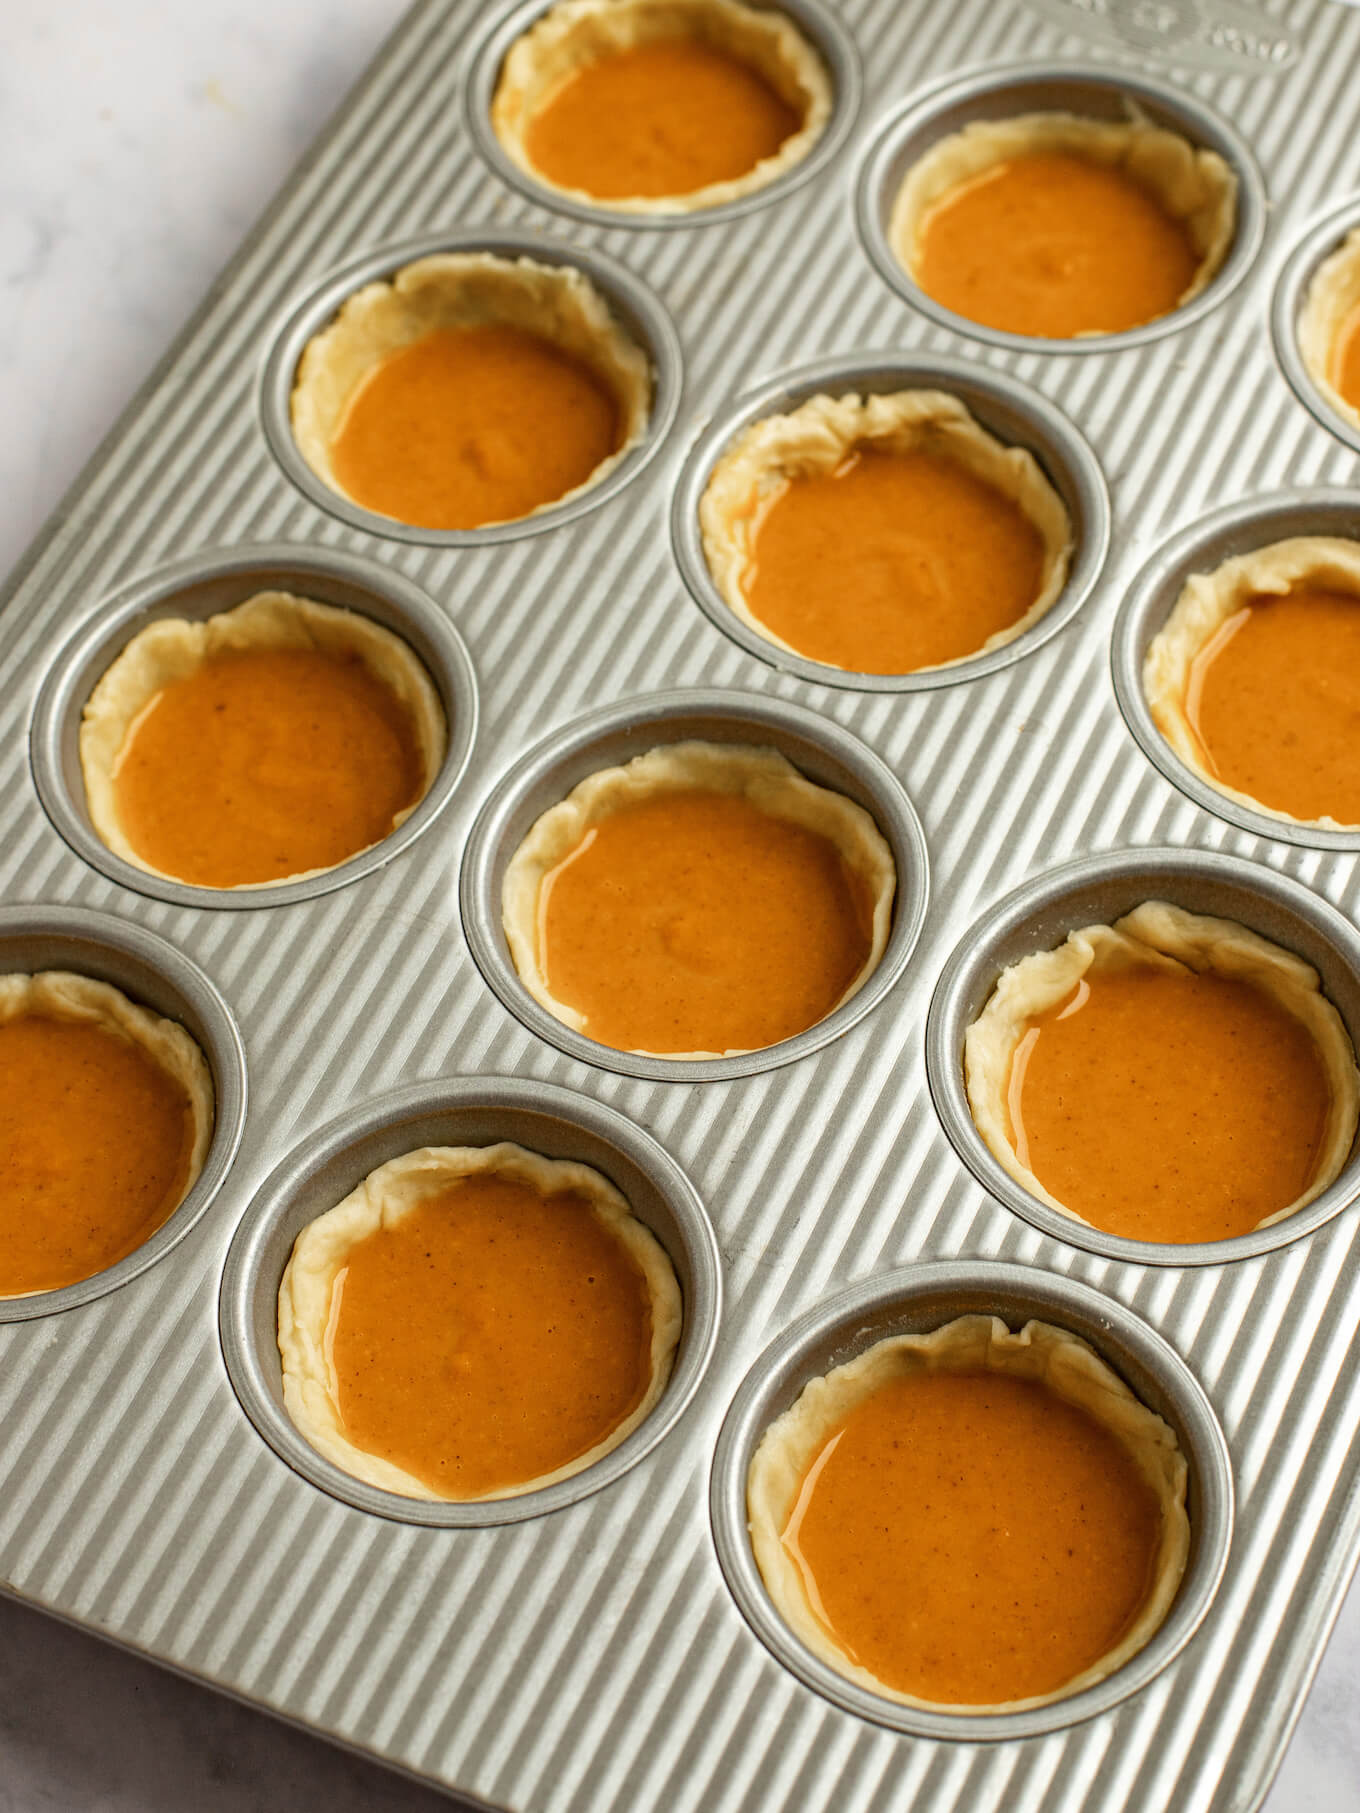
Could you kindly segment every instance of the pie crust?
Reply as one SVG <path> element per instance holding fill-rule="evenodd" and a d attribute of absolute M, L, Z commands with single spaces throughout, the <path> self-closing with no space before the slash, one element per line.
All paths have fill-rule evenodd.
<path fill-rule="evenodd" d="M 833 103 L 832 82 L 820 56 L 791 20 L 773 8 L 754 8 L 732 0 L 559 0 L 513 45 L 505 60 L 491 108 L 491 125 L 508 156 L 534 182 L 587 205 L 620 213 L 663 215 L 709 210 L 766 188 L 807 157 L 829 122 Z M 677 196 L 602 198 L 554 183 L 530 161 L 526 138 L 532 120 L 577 71 L 603 58 L 653 42 L 677 37 L 697 39 L 747 64 L 802 118 L 804 124 L 771 155 L 741 176 Z"/>
<path fill-rule="evenodd" d="M 486 1147 L 436 1147 L 413 1150 L 377 1168 L 337 1205 L 308 1224 L 299 1234 L 281 1282 L 278 1301 L 278 1335 L 285 1406 L 295 1425 L 314 1449 L 353 1477 L 384 1490 L 427 1501 L 451 1502 L 402 1468 L 349 1442 L 336 1399 L 328 1338 L 334 1287 L 353 1247 L 379 1230 L 396 1226 L 425 1200 L 463 1177 L 491 1173 L 525 1184 L 546 1195 L 570 1191 L 588 1199 L 595 1215 L 627 1249 L 643 1271 L 652 1306 L 651 1378 L 645 1396 L 630 1414 L 596 1446 L 551 1473 L 479 1497 L 500 1499 L 536 1491 L 581 1472 L 621 1444 L 652 1410 L 668 1381 L 682 1326 L 681 1295 L 672 1264 L 657 1238 L 632 1214 L 625 1198 L 600 1172 L 580 1162 L 548 1158 L 506 1141 Z"/>
<path fill-rule="evenodd" d="M 886 1684 L 848 1656 L 814 1612 L 799 1569 L 781 1541 L 809 1468 L 830 1435 L 860 1403 L 894 1380 L 923 1374 L 992 1372 L 1035 1382 L 1084 1411 L 1114 1435 L 1157 1498 L 1162 1510 L 1161 1538 L 1148 1595 L 1132 1627 L 1113 1649 L 1064 1686 L 1045 1695 L 997 1704 L 946 1704 L 949 1712 L 970 1715 L 1016 1712 L 1067 1698 L 1106 1678 L 1142 1649 L 1167 1616 L 1182 1577 L 1189 1553 L 1189 1523 L 1185 1507 L 1187 1467 L 1171 1427 L 1141 1402 L 1085 1341 L 1065 1330 L 1034 1320 L 1013 1334 L 999 1317 L 976 1314 L 961 1316 L 928 1334 L 891 1336 L 805 1386 L 795 1403 L 768 1427 L 753 1456 L 748 1473 L 747 1508 L 753 1553 L 775 1607 L 804 1646 L 850 1681 L 897 1703 L 936 1709 L 945 1703 L 923 1700 Z"/>
<path fill-rule="evenodd" d="M 775 749 L 692 740 L 663 745 L 632 759 L 625 766 L 602 769 L 582 780 L 565 799 L 541 814 L 509 861 L 502 886 L 502 921 L 514 965 L 529 992 L 554 1018 L 589 1037 L 585 1015 L 553 997 L 539 959 L 539 898 L 544 877 L 580 844 L 591 827 L 618 809 L 648 797 L 699 790 L 740 796 L 772 817 L 785 819 L 828 839 L 868 888 L 873 904 L 871 948 L 864 964 L 831 1012 L 857 993 L 881 961 L 891 928 L 896 872 L 890 849 L 870 814 L 845 796 L 808 780 Z M 696 1052 L 650 1054 L 683 1060 L 739 1055 L 735 1052 Z"/>
<path fill-rule="evenodd" d="M 1360 407 L 1344 398 L 1332 383 L 1330 373 L 1339 337 L 1360 311 L 1360 227 L 1356 228 L 1318 267 L 1310 283 L 1297 323 L 1298 347 L 1304 366 L 1328 405 L 1346 421 L 1360 428 Z"/>
<path fill-rule="evenodd" d="M 1063 503 L 1028 449 L 1006 445 L 983 428 L 958 398 L 940 391 L 913 390 L 877 395 L 812 396 L 788 414 L 764 417 L 742 431 L 716 462 L 700 502 L 699 515 L 704 553 L 717 590 L 736 617 L 772 644 L 800 654 L 751 612 L 742 585 L 755 557 L 755 543 L 764 514 L 791 480 L 833 474 L 853 451 L 863 446 L 892 455 L 924 450 L 949 459 L 1014 503 L 1037 530 L 1044 546 L 1040 590 L 1022 618 L 990 636 L 975 652 L 936 666 L 952 666 L 1003 645 L 1023 634 L 1050 609 L 1063 591 L 1074 546 L 1071 521 Z"/>
<path fill-rule="evenodd" d="M 329 450 L 352 397 L 369 375 L 391 355 L 439 330 L 505 325 L 536 335 L 587 366 L 616 399 L 622 438 L 617 450 L 597 466 L 584 483 L 528 512 L 530 516 L 559 506 L 602 480 L 644 436 L 653 397 L 649 357 L 615 318 L 602 294 L 582 271 L 566 265 L 544 265 L 524 256 L 513 260 L 482 252 L 433 254 L 400 268 L 390 278 L 369 283 L 347 299 L 332 322 L 309 341 L 300 360 L 290 406 L 294 440 L 307 465 L 335 493 L 347 495 L 335 474 Z"/>
<path fill-rule="evenodd" d="M 889 226 L 889 245 L 910 276 L 917 281 L 919 234 L 928 209 L 965 183 L 998 163 L 1032 153 L 1067 153 L 1120 170 L 1139 183 L 1186 232 L 1199 261 L 1192 281 L 1175 304 L 1181 308 L 1202 292 L 1224 264 L 1236 227 L 1237 179 L 1227 162 L 1215 152 L 1197 147 L 1180 134 L 1150 122 L 1130 104 L 1130 118 L 1118 123 L 1065 112 L 1039 112 L 996 121 L 978 120 L 938 141 L 910 168 L 895 198 Z"/>
<path fill-rule="evenodd" d="M 1297 537 L 1268 545 L 1228 560 L 1209 573 L 1190 576 L 1161 629 L 1149 645 L 1143 667 L 1143 689 L 1153 719 L 1179 758 L 1218 792 L 1266 815 L 1292 823 L 1310 823 L 1326 829 L 1351 829 L 1328 817 L 1303 821 L 1228 786 L 1205 766 L 1203 752 L 1185 710 L 1192 663 L 1225 622 L 1258 595 L 1286 595 L 1304 584 L 1355 595 L 1360 610 L 1360 542 L 1336 537 Z"/>
<path fill-rule="evenodd" d="M 1351 1041 L 1337 1009 L 1322 995 L 1318 973 L 1301 958 L 1235 921 L 1195 914 L 1163 901 L 1145 902 L 1111 925 L 1098 924 L 1071 931 L 1062 946 L 1023 957 L 1002 972 L 981 1014 L 966 1031 L 964 1046 L 965 1081 L 972 1118 L 983 1140 L 1007 1173 L 1034 1197 L 1084 1225 L 1084 1218 L 1056 1199 L 1019 1159 L 1010 1139 L 1007 1098 L 1012 1058 L 1032 1019 L 1065 1001 L 1088 970 L 1115 972 L 1141 967 L 1168 972 L 1210 973 L 1251 984 L 1306 1027 L 1315 1044 L 1328 1082 L 1331 1102 L 1312 1183 L 1300 1197 L 1257 1224 L 1266 1227 L 1298 1211 L 1326 1190 L 1348 1161 L 1360 1112 L 1360 1078 Z"/>
<path fill-rule="evenodd" d="M 256 649 L 310 649 L 358 657 L 398 700 L 409 718 L 423 766 L 421 798 L 428 792 L 445 757 L 447 727 L 438 692 L 420 660 L 400 636 L 360 614 L 282 592 L 261 592 L 228 611 L 195 621 L 178 618 L 157 619 L 136 634 L 100 678 L 84 708 L 79 739 L 80 762 L 91 823 L 98 836 L 116 855 L 147 873 L 160 874 L 131 845 L 119 822 L 114 781 L 126 742 L 149 703 L 165 686 L 189 676 L 218 654 Z M 230 891 L 282 885 L 306 876 L 292 875 L 265 882 L 234 884 Z M 419 799 L 395 817 L 393 829 L 414 811 Z"/>

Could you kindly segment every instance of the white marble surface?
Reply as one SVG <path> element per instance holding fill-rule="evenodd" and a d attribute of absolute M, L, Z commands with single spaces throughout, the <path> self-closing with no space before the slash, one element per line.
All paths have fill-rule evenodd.
<path fill-rule="evenodd" d="M 15 562 L 120 409 L 401 12 L 403 0 L 121 0 L 0 0 L 0 395 L 9 429 L 0 438 L 0 571 Z M 0 1600 L 0 1813 L 266 1813 L 284 1807 L 429 1813 L 447 1801 L 21 1607 Z M 1351 1593 L 1267 1807 L 1267 1813 L 1360 1813 L 1360 1589 Z"/>

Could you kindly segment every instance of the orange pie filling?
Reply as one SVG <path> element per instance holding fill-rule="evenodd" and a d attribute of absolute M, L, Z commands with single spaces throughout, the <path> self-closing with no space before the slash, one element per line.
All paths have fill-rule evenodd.
<path fill-rule="evenodd" d="M 1356 228 L 1321 262 L 1310 281 L 1297 322 L 1298 348 L 1304 364 L 1326 399 L 1349 421 L 1360 424 L 1360 227 Z"/>
<path fill-rule="evenodd" d="M 776 1604 L 806 1643 L 850 1678 L 900 1701 L 980 1712 L 1043 1702 L 1089 1685 L 1135 1653 L 1162 1620 L 1181 1576 L 1189 1539 L 1184 1510 L 1185 1467 L 1168 1425 L 1141 1405 L 1083 1342 L 1040 1323 L 1015 1336 L 992 1318 L 971 1315 L 925 1337 L 890 1338 L 814 1384 L 766 1434 L 752 1464 L 747 1497 L 756 1556 Z"/>
<path fill-rule="evenodd" d="M 212 1126 L 212 1088 L 204 1057 L 184 1030 L 129 1001 L 110 985 L 63 972 L 0 976 L 0 1159 L 5 1179 L 0 1211 L 0 1298 L 61 1289 L 105 1270 L 141 1247 L 182 1201 L 201 1170 Z"/>
<path fill-rule="evenodd" d="M 974 1119 L 1005 1167 L 1040 1198 L 1095 1227 L 1135 1240 L 1181 1243 L 1229 1239 L 1295 1211 L 1321 1192 L 1346 1164 L 1355 1132 L 1358 1085 L 1350 1038 L 1307 964 L 1244 927 L 1152 902 L 1115 924 L 1072 933 L 1064 947 L 1023 960 L 1004 973 L 966 1045 L 967 1082 Z"/>
<path fill-rule="evenodd" d="M 1344 400 L 1353 410 L 1360 412 L 1360 306 L 1351 312 L 1338 337 L 1335 355 L 1335 387 Z"/>
<path fill-rule="evenodd" d="M 893 886 L 892 857 L 868 814 L 841 796 L 813 786 L 772 751 L 680 743 L 593 776 L 536 824 L 507 871 L 504 900 L 507 936 L 520 974 L 552 1012 L 595 1040 L 625 1050 L 684 1057 L 759 1049 L 800 1033 L 833 1011 L 871 973 L 886 941 Z"/>
<path fill-rule="evenodd" d="M 413 1496 L 458 1501 L 513 1495 L 573 1474 L 617 1445 L 654 1405 L 669 1373 L 680 1324 L 679 1291 L 665 1252 L 599 1172 L 505 1146 L 427 1149 L 390 1162 L 300 1236 L 281 1287 L 279 1331 L 286 1402 L 295 1422 L 322 1453 L 369 1483 Z"/>

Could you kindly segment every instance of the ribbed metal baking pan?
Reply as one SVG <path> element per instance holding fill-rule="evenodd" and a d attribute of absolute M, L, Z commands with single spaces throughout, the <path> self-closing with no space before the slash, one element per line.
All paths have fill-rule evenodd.
<path fill-rule="evenodd" d="M 1239 899 L 1315 953 L 1346 1016 L 1356 1013 L 1356 855 L 1221 811 L 1151 746 L 1129 702 L 1130 672 L 1176 558 L 1272 501 L 1324 513 L 1360 481 L 1355 446 L 1295 397 L 1287 343 L 1300 276 L 1337 241 L 1360 196 L 1360 11 L 1324 0 L 1085 9 L 1073 0 L 789 2 L 826 50 L 842 101 L 826 156 L 758 204 L 660 229 L 554 206 L 490 155 L 481 110 L 511 14 L 463 0 L 418 4 L 76 486 L 0 603 L 0 956 L 16 963 L 72 955 L 197 1027 L 218 1073 L 224 1172 L 118 1278 L 0 1324 L 0 1584 L 14 1594 L 473 1800 L 526 1813 L 762 1813 L 769 1808 L 1060 1813 L 1250 1809 L 1265 1793 L 1360 1550 L 1360 1208 L 1339 1198 L 1259 1252 L 1111 1251 L 1009 1201 L 949 1108 L 949 1038 L 988 939 L 1038 935 L 1081 890 L 1119 898 L 1131 870 Z M 741 1545 L 741 1455 L 809 1366 L 884 1328 L 987 1303 L 1016 1318 L 1036 1307 L 1085 1331 L 1178 1425 L 1192 1455 L 1200 1549 L 1172 1625 L 1130 1676 L 1030 1728 L 896 1721 L 816 1675 L 772 1626 Z M 691 1320 L 678 1397 L 605 1476 L 499 1523 L 410 1520 L 290 1449 L 270 1365 L 268 1298 L 293 1219 L 405 1134 L 517 1127 L 614 1168 L 678 1258 Z M 837 1028 L 734 1074 L 628 1068 L 535 1022 L 504 969 L 490 902 L 507 826 L 595 740 L 639 741 L 674 713 L 759 727 L 877 803 L 907 860 L 900 970 Z M 407 627 L 438 679 L 462 743 L 432 810 L 320 888 L 213 905 L 117 869 L 90 847 L 69 760 L 80 688 L 120 627 L 185 595 L 193 606 L 291 562 L 321 591 Z M 1082 521 L 1081 587 L 1060 621 L 995 663 L 903 690 L 834 682 L 729 627 L 694 566 L 690 508 L 713 424 L 743 420 L 823 368 L 870 378 L 904 365 L 956 383 L 1050 462 Z M 589 265 L 652 347 L 662 400 L 654 439 L 593 502 L 511 532 L 445 538 L 400 533 L 331 504 L 295 467 L 281 412 L 299 334 L 356 281 L 437 245 L 523 245 Z M 1189 319 L 1078 351 L 1002 343 L 923 309 L 876 264 L 883 181 L 903 143 L 1030 85 L 1169 108 L 1239 158 L 1247 207 L 1228 276 Z"/>

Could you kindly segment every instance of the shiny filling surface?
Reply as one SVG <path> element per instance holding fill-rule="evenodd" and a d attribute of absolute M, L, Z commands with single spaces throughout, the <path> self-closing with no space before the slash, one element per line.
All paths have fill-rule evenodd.
<path fill-rule="evenodd" d="M 330 444 L 331 466 L 343 492 L 362 506 L 405 523 L 431 529 L 464 529 L 523 517 L 577 489 L 622 443 L 618 404 L 610 389 L 586 364 L 540 336 L 511 325 L 490 325 L 435 330 L 384 359 L 357 389 Z"/>
<path fill-rule="evenodd" d="M 383 838 L 422 792 L 423 768 L 409 716 L 392 691 L 358 659 L 312 649 L 261 649 L 216 653 L 191 674 L 159 690 L 133 723 L 114 770 L 114 791 L 119 822 L 133 847 L 152 868 L 190 883 L 217 888 L 266 882 L 333 866 Z"/>
<path fill-rule="evenodd" d="M 1333 359 L 1333 385 L 1343 399 L 1353 407 L 1360 411 L 1360 308 L 1356 308 L 1343 325 L 1338 337 Z"/>
<path fill-rule="evenodd" d="M 967 319 L 1018 334 L 1057 338 L 1126 330 L 1170 313 L 1193 281 L 1198 261 L 1186 232 L 1137 181 L 1119 170 L 1068 153 L 1034 152 L 1006 160 L 960 185 L 928 210 L 921 223 L 913 274 L 925 292 Z"/>
<path fill-rule="evenodd" d="M 762 514 L 743 588 L 751 613 L 790 646 L 815 660 L 859 672 L 900 673 L 965 657 L 1024 615 L 1039 594 L 1043 565 L 1043 538 L 1017 505 L 950 458 L 919 449 L 899 454 L 861 448 L 832 475 L 791 478 Z"/>
<path fill-rule="evenodd" d="M 1109 1653 L 1132 1625 L 1151 1588 L 1160 1534 L 1161 1509 L 1127 1452 L 1108 1430 L 1040 1384 L 992 1373 L 936 1373 L 893 1380 L 856 1406 L 823 1445 L 807 1472 L 781 1540 L 798 1566 L 813 1612 L 850 1659 L 896 1691 L 941 1704 L 990 1706 L 1052 1693 Z"/>
<path fill-rule="evenodd" d="M 604 199 L 683 197 L 713 184 L 745 176 L 802 126 L 801 118 L 754 69 L 735 57 L 698 40 L 678 37 L 649 43 L 605 56 L 576 72 L 530 122 L 525 143 L 531 162 L 551 183 Z"/>
<path fill-rule="evenodd" d="M 1056 1200 L 1094 1226 L 1134 1239 L 1167 1242 L 1211 1241 L 1245 1233 L 1302 1196 L 1314 1178 L 1331 1096 L 1318 1047 L 1303 1024 L 1249 983 L 1212 974 L 1132 970 L 1089 973 L 1064 1003 L 1032 1020 L 1012 1060 L 1008 1101 L 1016 1154 Z"/>
<path fill-rule="evenodd" d="M 1301 586 L 1283 596 L 1259 595 L 1228 619 L 1195 658 L 1190 670 L 1184 706 L 1209 772 L 1226 785 L 1292 817 L 1307 820 L 1329 817 L 1341 824 L 1360 823 L 1360 596 Z"/>
<path fill-rule="evenodd" d="M 622 807 L 590 828 L 582 842 L 543 878 L 539 906 L 539 959 L 554 997 L 585 1015 L 587 1036 L 620 1049 L 658 1053 L 718 1052 L 759 1049 L 801 1032 L 830 1013 L 860 972 L 873 945 L 870 892 L 827 837 L 762 811 L 744 798 L 696 789 L 659 795 Z"/>
<path fill-rule="evenodd" d="M 185 1193 L 194 1146 L 194 1119 L 187 1092 L 134 1042 L 96 1024 L 26 1013 L 0 1027 L 0 1297 L 57 1289 L 103 1271 L 141 1246 L 175 1208 Z"/>
<path fill-rule="evenodd" d="M 542 1194 L 518 1180 L 487 1174 L 462 1178 L 423 1201 L 397 1224 L 356 1242 L 334 1286 L 327 1343 L 336 1401 L 350 1442 L 406 1470 L 444 1498 L 467 1499 L 490 1495 L 550 1475 L 602 1442 L 641 1403 L 651 1379 L 652 1304 L 640 1265 L 579 1194 Z"/>

